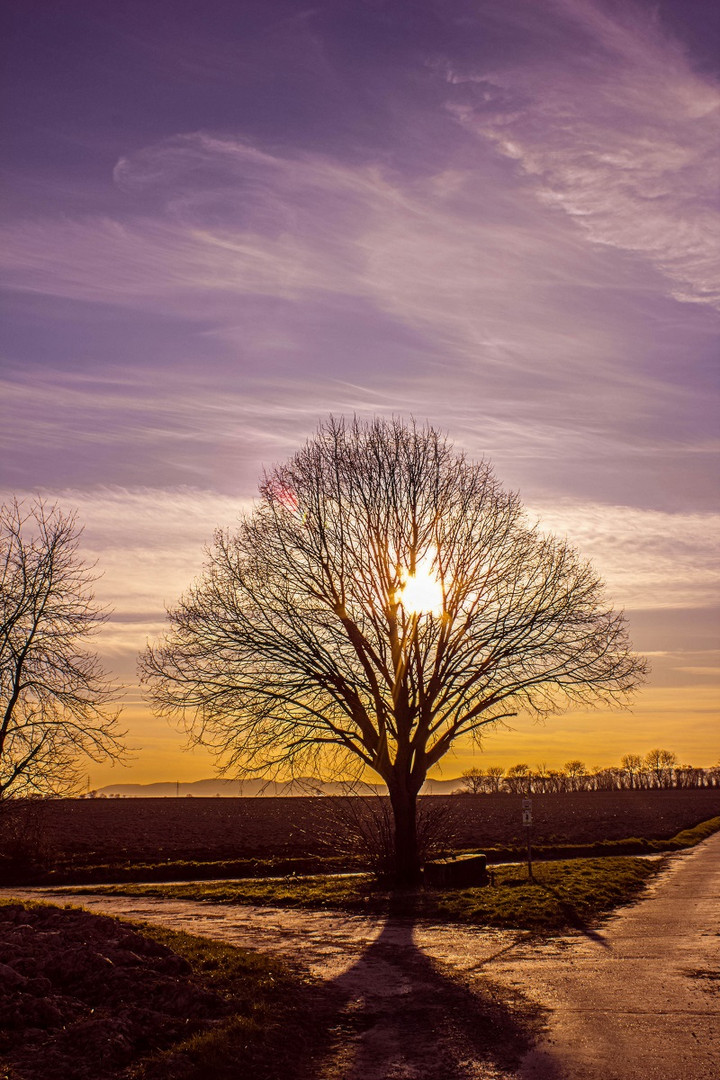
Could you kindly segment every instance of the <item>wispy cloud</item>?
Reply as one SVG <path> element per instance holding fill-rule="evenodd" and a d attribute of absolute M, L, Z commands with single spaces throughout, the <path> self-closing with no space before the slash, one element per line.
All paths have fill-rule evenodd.
<path fill-rule="evenodd" d="M 101 598 L 116 610 L 98 642 L 138 703 L 135 651 L 162 627 L 162 612 L 193 580 L 215 525 L 230 524 L 253 496 L 261 468 L 288 457 L 326 415 L 412 415 L 440 426 L 473 458 L 489 457 L 502 484 L 517 489 L 546 529 L 566 535 L 606 578 L 613 603 L 630 611 L 640 647 L 658 653 L 653 686 L 681 687 L 664 722 L 685 707 L 687 686 L 713 678 L 711 597 L 718 581 L 710 538 L 717 529 L 716 492 L 715 306 L 719 299 L 716 195 L 719 86 L 661 25 L 666 6 L 596 0 L 481 0 L 409 5 L 391 0 L 381 5 L 331 5 L 290 14 L 271 2 L 248 10 L 241 37 L 232 5 L 209 25 L 199 12 L 173 11 L 171 31 L 163 5 L 34 23 L 21 18 L 14 164 L 16 187 L 0 225 L 0 268 L 11 291 L 0 382 L 2 487 L 41 491 L 79 509 L 87 555 L 99 559 Z M 700 26 L 695 3 L 689 42 Z M 138 705 L 138 730 L 149 721 Z"/>
<path fill-rule="evenodd" d="M 0 433 L 5 482 L 21 489 L 39 482 L 46 490 L 63 490 L 70 474 L 74 484 L 174 487 L 184 484 L 244 497 L 254 494 L 262 466 L 285 459 L 314 431 L 320 418 L 329 415 L 412 415 L 442 428 L 473 458 L 489 457 L 504 485 L 519 487 L 524 499 L 550 501 L 564 494 L 661 507 L 676 510 L 702 506 L 712 482 L 711 461 L 716 450 L 700 429 L 686 437 L 669 423 L 662 433 L 634 422 L 633 392 L 628 388 L 622 410 L 614 404 L 608 381 L 608 415 L 598 417 L 604 402 L 596 383 L 590 395 L 582 378 L 567 386 L 530 378 L 513 393 L 512 371 L 490 375 L 481 366 L 476 372 L 418 362 L 413 369 L 365 372 L 356 383 L 329 368 L 321 376 L 306 376 L 313 357 L 300 355 L 303 361 L 297 372 L 291 367 L 282 375 L 245 372 L 235 359 L 214 366 L 209 380 L 203 365 L 180 364 L 175 369 L 134 367 L 106 376 L 99 364 L 84 373 L 45 368 L 41 380 L 16 369 L 0 380 L 7 416 Z M 635 393 L 643 408 L 663 401 L 662 394 L 639 381 Z M 685 391 L 663 393 L 670 416 L 677 414 Z"/>
<path fill-rule="evenodd" d="M 638 698 L 631 733 L 637 741 L 654 716 L 656 731 L 674 732 L 678 711 L 692 717 L 694 735 L 688 739 L 688 758 L 702 760 L 716 720 L 717 690 L 703 685 L 715 681 L 717 654 L 698 644 L 707 640 L 712 615 L 703 614 L 718 578 L 713 540 L 719 523 L 717 516 L 663 514 L 565 500 L 562 505 L 535 505 L 529 509 L 544 530 L 567 536 L 606 578 L 611 600 L 629 611 L 630 629 L 636 644 L 654 651 L 652 685 Z M 215 527 L 235 527 L 239 516 L 251 507 L 251 500 L 190 488 L 176 490 L 105 488 L 92 491 L 69 489 L 47 495 L 67 509 L 74 508 L 85 527 L 81 551 L 87 560 L 96 562 L 100 577 L 96 589 L 99 601 L 113 610 L 110 620 L 101 630 L 96 643 L 105 663 L 125 685 L 126 722 L 131 726 L 133 743 L 144 748 L 145 771 L 169 768 L 156 762 L 150 751 L 157 740 L 175 769 L 181 739 L 150 717 L 136 675 L 136 656 L 148 640 L 155 640 L 164 631 L 164 606 L 172 606 L 200 573 Z M 628 722 L 603 715 L 601 728 L 596 714 L 581 714 L 556 722 L 539 737 L 538 761 L 571 751 L 561 749 L 582 743 L 586 755 L 593 746 L 602 757 L 617 743 L 627 753 Z M 522 750 L 507 746 L 507 754 L 524 756 L 535 743 L 535 730 L 519 720 Z M 184 767 L 192 772 L 210 765 L 201 756 Z M 500 753 L 505 740 L 492 737 L 487 753 Z"/>
<path fill-rule="evenodd" d="M 187 487 L 178 490 L 103 488 L 92 491 L 68 489 L 45 496 L 67 509 L 75 508 L 84 527 L 82 550 L 87 558 L 96 561 L 102 574 L 97 593 L 114 611 L 114 618 L 103 637 L 105 648 L 137 650 L 162 624 L 165 606 L 174 604 L 199 573 L 216 528 L 235 528 L 241 514 L 252 508 L 252 500 Z M 528 507 L 529 519 L 538 521 L 541 530 L 565 537 L 605 576 L 612 601 L 619 607 L 656 611 L 706 607 L 716 599 L 720 570 L 714 541 L 720 526 L 720 515 L 671 514 L 567 500 Z"/>
<path fill-rule="evenodd" d="M 663 389 L 660 381 L 625 361 L 624 338 L 628 319 L 641 349 L 651 350 L 651 332 L 632 308 L 632 296 L 644 297 L 648 282 L 614 252 L 588 249 L 567 221 L 528 201 L 524 191 L 480 188 L 475 167 L 451 168 L 433 176 L 411 179 L 371 166 L 348 165 L 322 157 L 270 155 L 234 138 L 198 134 L 171 139 L 119 162 L 117 180 L 139 199 L 150 189 L 165 199 L 162 218 L 137 217 L 122 223 L 106 218 L 22 224 L 4 230 L 4 262 L 11 285 L 29 292 L 171 314 L 202 321 L 249 359 L 257 352 L 265 369 L 269 356 L 327 346 L 318 327 L 338 325 L 339 362 L 345 362 L 355 326 L 369 342 L 382 329 L 386 344 L 402 332 L 409 334 L 403 350 L 464 373 L 482 370 L 487 398 L 522 397 L 554 384 L 579 417 L 589 403 L 583 388 L 587 371 L 592 369 L 596 404 L 605 394 L 615 413 Z M 605 290 L 625 289 L 614 311 L 600 301 Z"/>
<path fill-rule="evenodd" d="M 720 514 L 676 514 L 625 506 L 600 505 L 568 500 L 553 501 L 551 505 L 535 504 L 529 509 L 542 530 L 566 537 L 582 556 L 590 559 L 604 577 L 615 605 L 624 608 L 650 610 L 710 606 L 719 602 L 720 568 L 716 539 L 720 529 Z"/>
<path fill-rule="evenodd" d="M 3 428 L 5 440 L 22 433 L 38 454 L 80 442 L 96 447 L 105 482 L 199 485 L 250 493 L 261 461 L 286 456 L 324 413 L 411 413 L 445 426 L 475 455 L 496 458 L 501 479 L 550 496 L 592 490 L 591 499 L 683 509 L 706 497 L 712 444 L 706 394 L 695 392 L 692 371 L 705 380 L 698 307 L 657 307 L 664 272 L 674 278 L 677 296 L 711 299 L 712 171 L 718 92 L 708 78 L 695 74 L 682 51 L 632 6 L 612 18 L 586 0 L 559 1 L 547 11 L 566 32 L 556 50 L 495 71 L 451 64 L 452 114 L 482 139 L 437 171 L 411 172 L 309 152 L 264 150 L 239 137 L 203 132 L 174 136 L 121 158 L 114 175 L 132 213 L 22 222 L 5 228 L 1 258 L 12 286 L 26 293 L 192 320 L 198 332 L 174 362 L 128 362 L 122 374 L 104 378 L 101 358 L 89 374 L 45 368 L 41 382 L 16 367 L 3 386 L 17 429 Z M 643 557 L 624 551 L 618 558 L 623 603 L 639 602 L 668 574 L 674 605 L 695 592 L 689 558 L 679 578 L 670 555 L 639 564 L 665 528 L 687 550 L 679 513 L 639 528 Z M 200 338 L 215 345 L 211 380 L 193 352 Z M 520 163 L 523 176 L 492 172 L 498 149 Z M 596 512 L 628 535 L 630 510 Z M 659 272 L 626 256 L 632 249 Z M 651 590 L 642 584 L 654 566 Z"/>
<path fill-rule="evenodd" d="M 67 489 L 59 491 L 15 493 L 28 500 L 38 494 L 67 511 L 75 510 L 82 529 L 81 554 L 86 561 L 95 564 L 99 577 L 95 590 L 99 602 L 113 613 L 97 639 L 97 645 L 107 660 L 125 680 L 133 684 L 137 654 L 148 638 L 154 638 L 163 630 L 165 607 L 174 605 L 203 569 L 206 547 L 211 546 L 215 529 L 235 526 L 241 513 L 251 506 L 251 501 L 188 488 L 176 490 L 104 488 L 93 491 Z"/>
<path fill-rule="evenodd" d="M 680 300 L 720 304 L 720 214 L 717 203 L 720 133 L 720 88 L 711 78 L 697 73 L 678 43 L 663 32 L 655 12 L 629 3 L 611 14 L 592 0 L 558 0 L 550 6 L 564 18 L 572 34 L 554 55 L 503 71 L 451 67 L 447 77 L 454 86 L 473 90 L 466 101 L 449 101 L 448 108 L 468 129 L 492 141 L 503 154 L 517 162 L 544 203 L 567 213 L 593 242 L 641 255 L 669 278 L 673 295 Z M 581 48 L 577 49 L 577 34 L 583 35 Z"/>

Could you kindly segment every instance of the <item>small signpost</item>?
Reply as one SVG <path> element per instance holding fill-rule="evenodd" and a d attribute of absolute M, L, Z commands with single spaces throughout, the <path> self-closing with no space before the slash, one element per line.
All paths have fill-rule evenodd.
<path fill-rule="evenodd" d="M 529 797 L 522 799 L 522 808 L 523 826 L 526 830 L 527 848 L 528 878 L 533 881 L 531 836 L 532 834 L 532 808 L 531 799 Z"/>

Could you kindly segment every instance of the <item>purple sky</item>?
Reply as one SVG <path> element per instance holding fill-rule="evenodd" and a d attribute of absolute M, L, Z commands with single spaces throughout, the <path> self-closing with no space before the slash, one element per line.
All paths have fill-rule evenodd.
<path fill-rule="evenodd" d="M 410 414 L 438 425 L 473 456 L 486 456 L 546 527 L 567 535 L 604 572 L 613 601 L 627 610 L 636 647 L 652 655 L 654 674 L 632 715 L 579 714 L 492 738 L 483 760 L 610 763 L 623 753 L 665 744 L 696 764 L 718 759 L 717 505 L 720 83 L 719 8 L 707 0 L 622 3 L 558 0 L 258 2 L 9 2 L 5 13 L 4 184 L 0 253 L 4 281 L 2 365 L 2 493 L 42 493 L 80 510 L 88 548 L 105 572 L 100 592 L 117 610 L 98 645 L 128 688 L 126 717 L 139 751 L 131 771 L 94 770 L 93 780 L 192 778 L 212 771 L 203 755 L 179 757 L 180 736 L 148 715 L 134 682 L 134 656 L 202 564 L 202 545 L 253 496 L 261 467 L 289 456 L 327 413 Z M 447 765 L 450 774 L 468 765 L 470 753 Z"/>

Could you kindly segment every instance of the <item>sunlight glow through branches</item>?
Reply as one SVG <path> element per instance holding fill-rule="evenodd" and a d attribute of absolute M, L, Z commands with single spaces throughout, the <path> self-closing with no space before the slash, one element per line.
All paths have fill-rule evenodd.
<path fill-rule="evenodd" d="M 444 609 L 443 586 L 434 568 L 434 560 L 431 555 L 427 555 L 416 563 L 415 573 L 406 577 L 403 584 L 400 595 L 401 603 L 407 613 L 416 615 L 429 614 L 439 618 L 443 613 Z"/>

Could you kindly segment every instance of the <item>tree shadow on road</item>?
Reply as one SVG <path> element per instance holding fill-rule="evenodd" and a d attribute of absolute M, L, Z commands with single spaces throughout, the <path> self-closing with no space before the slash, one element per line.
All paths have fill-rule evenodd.
<path fill-rule="evenodd" d="M 533 878 L 533 882 L 555 899 L 567 923 L 571 928 L 580 932 L 587 938 L 605 949 L 610 950 L 611 948 L 604 936 L 579 914 L 577 910 L 572 904 L 568 903 L 558 891 L 541 879 Z"/>
<path fill-rule="evenodd" d="M 391 912 L 379 936 L 346 972 L 315 990 L 312 1008 L 316 1035 L 312 1047 L 305 1047 L 308 1058 L 297 1074 L 298 1080 L 450 1080 L 468 1080 L 481 1064 L 500 1071 L 514 1071 L 542 1023 L 542 1010 L 519 993 L 497 985 L 483 974 L 466 978 L 427 956 L 414 942 L 415 919 L 407 917 L 407 896 L 403 897 L 404 917 Z"/>

